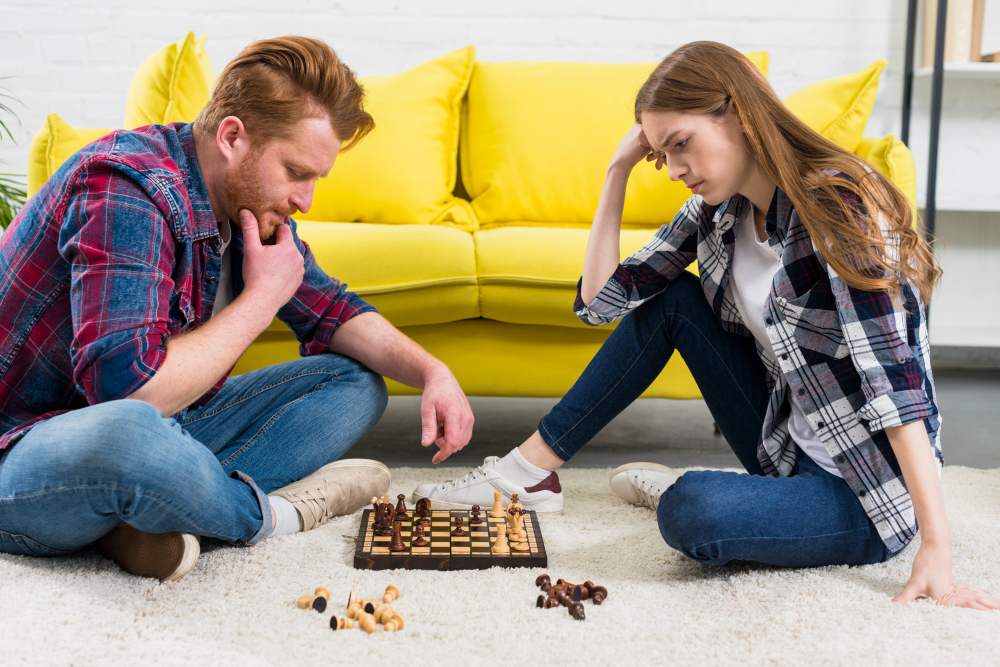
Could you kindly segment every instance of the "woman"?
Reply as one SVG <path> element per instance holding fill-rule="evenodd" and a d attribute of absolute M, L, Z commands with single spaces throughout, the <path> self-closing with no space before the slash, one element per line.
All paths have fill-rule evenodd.
<path fill-rule="evenodd" d="M 636 96 L 635 123 L 612 158 L 590 235 L 575 310 L 584 321 L 595 326 L 623 319 L 574 386 L 522 446 L 457 480 L 419 487 L 414 494 L 445 508 L 486 504 L 494 488 L 518 494 L 526 509 L 561 511 L 562 497 L 555 471 L 650 385 L 676 349 L 680 351 L 723 434 L 750 475 L 712 471 L 678 473 L 658 464 L 626 464 L 612 474 L 612 489 L 625 500 L 655 509 L 664 541 L 691 558 L 714 566 L 738 559 L 794 567 L 884 562 L 899 553 L 922 527 L 923 535 L 910 580 L 896 601 L 930 597 L 941 603 L 1000 609 L 1000 603 L 986 593 L 952 582 L 949 528 L 940 491 L 940 421 L 930 364 L 924 304 L 941 276 L 930 247 L 913 226 L 913 213 L 900 189 L 856 156 L 827 141 L 789 112 L 757 69 L 736 50 L 713 42 L 695 42 L 674 51 L 657 67 Z M 627 181 L 632 168 L 644 158 L 690 188 L 694 195 L 646 247 L 619 264 L 619 238 Z M 700 278 L 684 270 L 697 259 Z"/>

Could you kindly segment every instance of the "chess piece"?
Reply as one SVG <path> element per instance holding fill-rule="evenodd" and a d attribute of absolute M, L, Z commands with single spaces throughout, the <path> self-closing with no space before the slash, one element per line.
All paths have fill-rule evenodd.
<path fill-rule="evenodd" d="M 419 517 L 415 523 L 418 523 L 424 526 L 428 526 L 432 523 L 429 517 L 430 509 L 430 500 L 426 498 L 422 498 L 417 502 L 416 509 L 416 513 Z"/>
<path fill-rule="evenodd" d="M 319 587 L 315 589 L 314 595 L 318 597 L 323 597 L 327 601 L 329 601 L 331 594 L 329 590 L 324 587 Z"/>
<path fill-rule="evenodd" d="M 400 592 L 398 588 L 394 585 L 391 584 L 386 587 L 384 596 L 383 597 L 383 602 L 387 604 L 392 602 L 400 597 Z"/>
<path fill-rule="evenodd" d="M 502 492 L 498 491 L 494 491 L 494 503 L 493 507 L 489 513 L 489 516 L 495 518 L 504 518 L 506 515 L 502 505 Z"/>
<path fill-rule="evenodd" d="M 548 574 L 543 574 L 535 579 L 535 585 L 540 588 L 543 592 L 547 592 L 551 585 L 551 579 Z"/>
<path fill-rule="evenodd" d="M 391 497 L 387 494 L 383 494 L 380 498 L 380 503 L 383 504 L 391 504 Z"/>
<path fill-rule="evenodd" d="M 589 596 L 595 605 L 600 605 L 608 595 L 608 592 L 606 588 L 602 586 L 595 586 L 589 581 L 585 583 L 589 589 Z"/>
<path fill-rule="evenodd" d="M 455 528 L 451 532 L 451 536 L 457 536 L 461 537 L 467 535 L 463 528 L 463 518 L 459 516 L 455 518 Z"/>
<path fill-rule="evenodd" d="M 396 614 L 384 622 L 384 630 L 389 631 L 402 630 L 405 626 L 405 622 L 402 616 Z"/>
<path fill-rule="evenodd" d="M 502 523 L 497 523 L 497 535 L 492 548 L 492 554 L 497 555 L 510 555 L 510 550 L 506 535 L 506 524 Z"/>
<path fill-rule="evenodd" d="M 585 620 L 585 611 L 582 603 L 578 601 L 573 601 L 568 607 L 568 612 L 574 619 L 582 621 Z"/>
<path fill-rule="evenodd" d="M 415 527 L 415 537 L 412 541 L 412 546 L 419 547 L 423 547 L 429 545 L 429 541 L 425 538 L 424 525 L 417 523 Z"/>
<path fill-rule="evenodd" d="M 379 510 L 378 501 L 378 497 L 372 497 L 371 502 L 373 506 L 373 529 L 376 530 L 381 527 L 381 518 Z"/>
<path fill-rule="evenodd" d="M 380 528 L 375 531 L 378 536 L 388 536 L 392 535 L 392 523 L 393 509 L 391 504 L 382 503 L 379 505 L 381 518 L 380 523 Z"/>
<path fill-rule="evenodd" d="M 397 497 L 398 501 L 395 510 L 394 520 L 401 521 L 408 519 L 407 511 L 405 503 L 405 495 L 400 493 Z"/>
<path fill-rule="evenodd" d="M 511 507 L 508 511 L 512 517 L 511 540 L 511 548 L 518 551 L 528 551 L 530 548 L 527 542 L 526 532 L 522 528 L 523 521 L 527 511 Z"/>
<path fill-rule="evenodd" d="M 400 521 L 393 521 L 392 537 L 390 543 L 389 550 L 392 552 L 398 552 L 405 551 L 407 548 L 402 538 L 401 531 L 402 525 Z"/>
<path fill-rule="evenodd" d="M 479 525 L 484 522 L 479 518 L 481 511 L 479 505 L 473 505 L 471 512 L 472 516 L 469 522 L 470 525 Z"/>

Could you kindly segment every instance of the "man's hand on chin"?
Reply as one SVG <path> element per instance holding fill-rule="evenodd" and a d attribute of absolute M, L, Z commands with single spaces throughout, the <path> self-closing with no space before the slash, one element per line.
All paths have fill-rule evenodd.
<path fill-rule="evenodd" d="M 422 430 L 421 443 L 425 448 L 435 443 L 439 449 L 431 460 L 435 464 L 440 463 L 453 453 L 463 448 L 471 439 L 474 419 L 470 405 L 457 380 L 448 368 L 442 364 L 428 371 L 425 376 L 421 405 Z"/>

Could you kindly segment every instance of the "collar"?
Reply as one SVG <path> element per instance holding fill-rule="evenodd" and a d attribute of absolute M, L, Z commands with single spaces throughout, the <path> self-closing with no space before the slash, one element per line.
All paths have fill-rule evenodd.
<path fill-rule="evenodd" d="M 186 186 L 193 216 L 192 225 L 194 241 L 220 235 L 219 224 L 216 220 L 212 209 L 196 152 L 191 123 L 177 125 L 177 136 L 186 160 Z"/>

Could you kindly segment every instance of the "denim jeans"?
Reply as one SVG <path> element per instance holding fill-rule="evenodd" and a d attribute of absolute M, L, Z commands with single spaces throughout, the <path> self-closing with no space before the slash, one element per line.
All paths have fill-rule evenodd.
<path fill-rule="evenodd" d="M 687 472 L 660 497 L 657 515 L 660 532 L 667 544 L 695 560 L 714 565 L 740 560 L 794 567 L 885 562 L 891 556 L 856 497 L 842 479 L 825 471 L 801 451 L 792 476 L 766 477 L 756 454 L 768 402 L 767 372 L 756 352 L 755 339 L 725 332 L 707 301 L 697 276 L 685 272 L 663 292 L 624 317 L 569 392 L 539 423 L 540 435 L 560 458 L 567 461 L 653 382 L 676 349 L 680 351 L 722 433 L 749 475 L 716 471 Z"/>
<path fill-rule="evenodd" d="M 148 404 L 137 400 L 117 400 L 80 409 L 41 422 L 0 456 L 0 552 L 32 555 L 58 555 L 81 548 L 109 532 L 120 520 L 148 533 L 179 531 L 253 545 L 273 531 L 266 494 L 301 478 L 337 459 L 378 422 L 388 401 L 384 379 L 352 359 L 327 352 L 229 378 L 208 404 L 170 419 Z"/>

